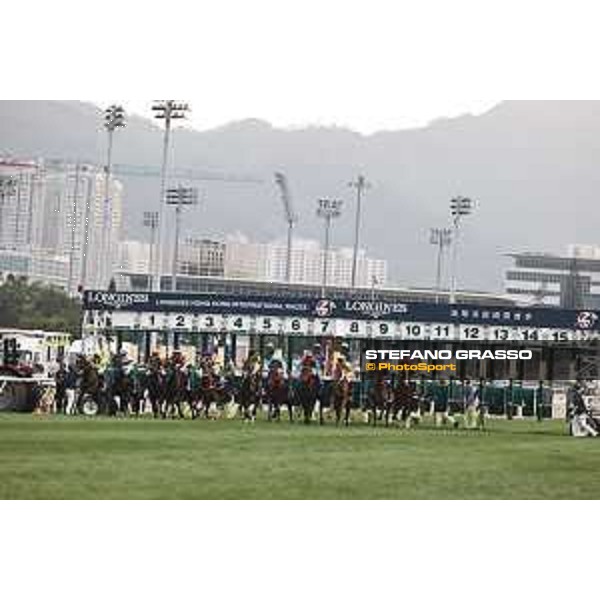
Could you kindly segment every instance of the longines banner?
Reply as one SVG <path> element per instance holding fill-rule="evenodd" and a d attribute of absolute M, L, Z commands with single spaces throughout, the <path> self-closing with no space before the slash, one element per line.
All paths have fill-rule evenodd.
<path fill-rule="evenodd" d="M 205 313 L 305 317 L 356 319 L 440 323 L 467 323 L 471 324 L 558 328 L 585 331 L 596 331 L 600 330 L 599 315 L 592 311 L 581 311 L 547 308 L 485 307 L 473 305 L 458 305 L 394 302 L 344 299 L 284 298 L 273 296 L 254 296 L 232 295 L 126 292 L 86 291 L 84 295 L 84 306 L 85 310 L 172 313 Z"/>

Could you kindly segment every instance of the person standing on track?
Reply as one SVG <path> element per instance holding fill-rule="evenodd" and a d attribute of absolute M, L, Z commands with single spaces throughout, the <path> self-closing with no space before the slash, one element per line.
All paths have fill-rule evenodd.
<path fill-rule="evenodd" d="M 433 393 L 434 415 L 434 423 L 436 427 L 444 426 L 448 424 L 458 427 L 458 422 L 449 413 L 450 388 L 447 380 L 441 380 L 438 385 L 434 388 Z"/>
<path fill-rule="evenodd" d="M 56 413 L 61 414 L 65 414 L 66 404 L 66 389 L 67 371 L 64 362 L 60 361 L 59 367 L 54 376 L 55 384 L 55 397 L 54 395 Z"/>
<path fill-rule="evenodd" d="M 479 425 L 479 411 L 481 410 L 480 391 L 478 387 L 473 384 L 470 380 L 465 380 L 463 388 L 463 393 L 465 416 L 465 427 L 468 429 L 476 429 Z"/>

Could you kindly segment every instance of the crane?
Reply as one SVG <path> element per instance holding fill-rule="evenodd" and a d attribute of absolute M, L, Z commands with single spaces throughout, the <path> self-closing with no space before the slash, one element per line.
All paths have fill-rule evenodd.
<path fill-rule="evenodd" d="M 287 242 L 286 267 L 286 282 L 291 282 L 292 241 L 293 229 L 298 220 L 298 218 L 293 206 L 292 200 L 288 185 L 286 176 L 280 172 L 275 172 L 275 183 L 280 188 L 281 200 L 284 206 L 285 218 L 288 225 Z"/>
<path fill-rule="evenodd" d="M 250 175 L 241 175 L 216 171 L 201 170 L 193 168 L 185 168 L 179 168 L 171 169 L 169 175 L 171 179 L 191 180 L 216 181 L 231 183 L 248 183 L 261 184 L 265 181 L 258 177 Z M 113 174 L 117 176 L 151 177 L 160 178 L 160 166 L 122 164 L 113 164 L 111 170 Z M 50 170 L 61 170 L 73 163 L 94 165 L 94 161 L 71 161 L 63 159 L 45 159 L 44 166 Z"/>

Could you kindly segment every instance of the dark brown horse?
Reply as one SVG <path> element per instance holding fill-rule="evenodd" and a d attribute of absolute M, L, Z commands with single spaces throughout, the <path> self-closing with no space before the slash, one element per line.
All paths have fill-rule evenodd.
<path fill-rule="evenodd" d="M 377 421 L 383 417 L 390 402 L 392 397 L 392 392 L 389 383 L 386 378 L 387 373 L 383 371 L 378 371 L 375 376 L 371 390 L 369 391 L 368 400 L 368 405 L 371 415 L 373 427 L 377 425 Z"/>
<path fill-rule="evenodd" d="M 298 382 L 295 391 L 296 402 L 301 406 L 305 424 L 310 424 L 317 400 L 319 397 L 321 383 L 318 377 L 310 366 L 306 365 L 302 367 Z"/>
<path fill-rule="evenodd" d="M 280 420 L 281 410 L 282 404 L 287 404 L 290 421 L 293 421 L 293 408 L 289 396 L 289 388 L 283 372 L 283 365 L 278 361 L 273 361 L 269 367 L 269 372 L 266 383 L 266 388 L 265 392 L 268 405 L 268 420 Z"/>
<path fill-rule="evenodd" d="M 238 394 L 238 402 L 241 408 L 242 414 L 243 421 L 254 421 L 256 417 L 257 411 L 261 396 L 261 379 L 260 372 L 247 371 L 243 376 Z"/>

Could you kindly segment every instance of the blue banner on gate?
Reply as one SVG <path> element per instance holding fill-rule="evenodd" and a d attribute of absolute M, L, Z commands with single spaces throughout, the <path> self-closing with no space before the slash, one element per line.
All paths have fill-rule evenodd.
<path fill-rule="evenodd" d="M 175 293 L 135 292 L 113 292 L 89 290 L 84 293 L 83 305 L 86 310 L 139 312 L 241 314 L 249 315 L 293 316 L 366 320 L 386 319 L 384 320 L 436 323 L 463 323 L 487 325 L 509 325 L 515 327 L 542 327 L 589 331 L 597 331 L 600 325 L 598 313 L 585 310 L 580 311 L 550 308 L 490 307 L 475 305 L 459 305 L 341 299 L 288 298 L 260 295 L 255 296 Z"/>

